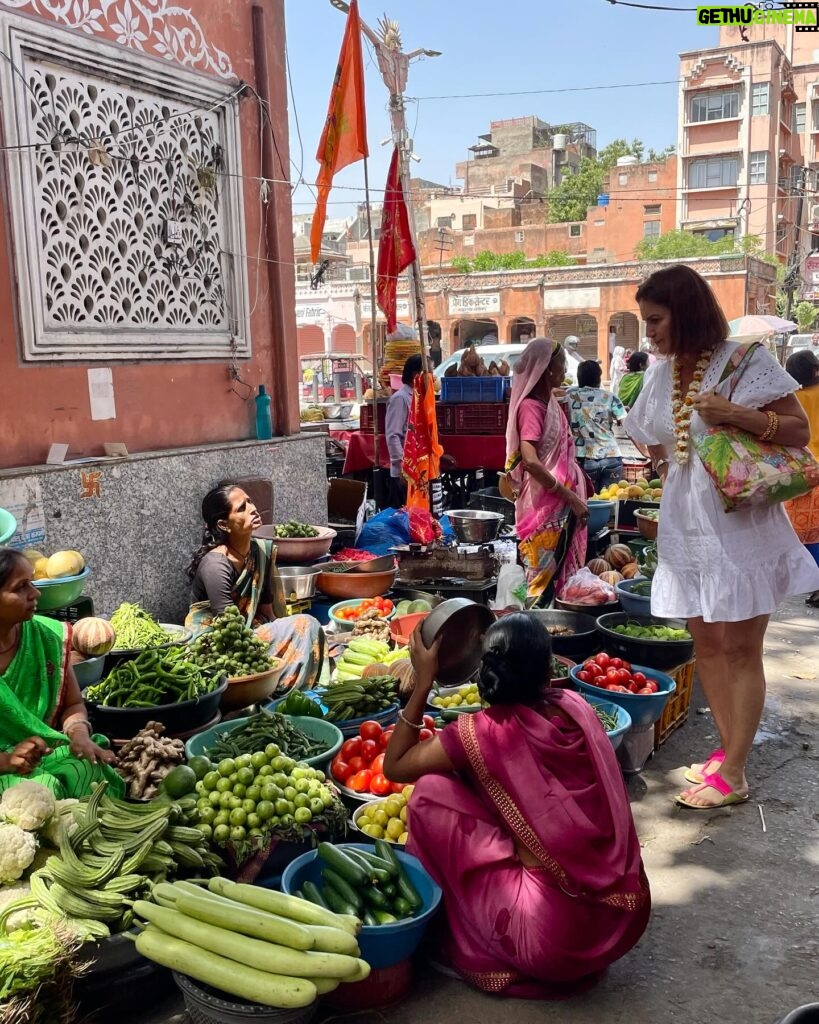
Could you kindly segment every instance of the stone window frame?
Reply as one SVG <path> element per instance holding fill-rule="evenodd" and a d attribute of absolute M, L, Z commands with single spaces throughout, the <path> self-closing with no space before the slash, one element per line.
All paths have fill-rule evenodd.
<path fill-rule="evenodd" d="M 7 185 L 3 199 L 8 207 L 21 336 L 20 352 L 25 362 L 79 362 L 212 360 L 230 357 L 251 357 L 250 308 L 245 250 L 246 237 L 240 120 L 236 82 L 229 83 L 109 42 L 9 13 L 0 12 L 0 46 L 14 62 L 0 61 L 0 122 L 2 126 L 2 146 L 8 147 L 4 170 Z M 39 249 L 35 234 L 41 227 L 34 221 L 33 150 L 24 148 L 29 142 L 27 105 L 31 96 L 19 71 L 29 59 L 48 62 L 75 73 L 81 72 L 199 109 L 218 109 L 225 164 L 231 171 L 222 181 L 220 198 L 224 205 L 222 248 L 236 257 L 222 262 L 229 313 L 229 330 L 216 332 L 104 327 L 83 332 L 47 328 L 42 319 L 45 299 Z"/>

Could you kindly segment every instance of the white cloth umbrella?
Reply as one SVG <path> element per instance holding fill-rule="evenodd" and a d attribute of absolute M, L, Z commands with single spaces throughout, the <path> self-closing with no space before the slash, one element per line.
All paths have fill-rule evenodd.
<path fill-rule="evenodd" d="M 737 318 L 729 322 L 729 337 L 733 339 L 759 338 L 778 333 L 791 333 L 797 329 L 797 323 L 775 316 L 754 314 Z"/>

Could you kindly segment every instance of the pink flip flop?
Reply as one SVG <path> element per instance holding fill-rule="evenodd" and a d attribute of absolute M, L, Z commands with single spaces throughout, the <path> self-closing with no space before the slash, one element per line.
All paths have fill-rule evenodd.
<path fill-rule="evenodd" d="M 705 777 L 703 773 L 694 772 L 693 768 L 687 768 L 684 774 L 684 778 L 689 782 L 695 785 L 702 784 Z M 725 751 L 721 748 L 716 748 L 708 757 L 704 759 L 703 764 L 707 765 L 712 762 L 716 762 L 720 766 L 725 758 Z"/>
<path fill-rule="evenodd" d="M 732 805 L 746 802 L 749 798 L 748 794 L 743 795 L 736 792 L 717 770 L 705 776 L 702 784 L 716 789 L 724 797 L 720 803 L 711 805 L 700 805 L 691 803 L 681 794 L 676 797 L 676 803 L 682 806 L 699 811 L 709 811 Z"/>

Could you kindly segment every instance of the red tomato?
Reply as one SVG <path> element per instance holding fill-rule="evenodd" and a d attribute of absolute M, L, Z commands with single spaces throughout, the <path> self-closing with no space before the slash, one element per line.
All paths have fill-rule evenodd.
<path fill-rule="evenodd" d="M 374 774 L 368 770 L 360 770 L 350 777 L 347 784 L 353 791 L 360 793 L 369 791 L 370 784 Z"/>
<path fill-rule="evenodd" d="M 334 778 L 341 783 L 346 783 L 346 781 L 352 773 L 352 770 L 348 764 L 342 760 L 341 761 L 338 755 L 333 760 L 331 767 L 331 771 Z"/>
<path fill-rule="evenodd" d="M 604 652 L 600 652 L 594 657 L 594 661 L 600 666 L 604 668 L 608 667 L 610 663 L 610 656 Z"/>
<path fill-rule="evenodd" d="M 383 752 L 376 756 L 372 763 L 371 762 L 370 768 L 373 772 L 378 773 L 383 772 L 383 768 L 385 753 Z"/>
<path fill-rule="evenodd" d="M 351 757 L 360 756 L 361 750 L 362 740 L 358 737 L 346 740 L 342 745 L 340 752 L 341 756 L 348 761 Z"/>
<path fill-rule="evenodd" d="M 605 674 L 605 678 L 610 683 L 620 683 L 621 681 L 620 670 L 613 667 L 608 667 Z"/>
<path fill-rule="evenodd" d="M 656 692 L 646 686 L 636 691 L 637 694 L 642 695 L 650 695 Z"/>
<path fill-rule="evenodd" d="M 616 684 L 612 686 L 607 688 L 612 690 L 616 692 L 625 693 L 630 693 L 629 689 L 622 685 Z"/>
<path fill-rule="evenodd" d="M 592 680 L 605 674 L 605 670 L 593 661 L 585 665 L 585 670 Z"/>
<path fill-rule="evenodd" d="M 648 679 L 646 682 L 646 688 L 649 689 L 651 693 L 655 693 L 659 692 L 659 687 L 656 681 L 652 679 Z"/>
<path fill-rule="evenodd" d="M 351 774 L 359 772 L 367 767 L 367 765 L 361 756 L 351 757 L 347 762 L 351 770 Z"/>
<path fill-rule="evenodd" d="M 390 729 L 384 730 L 380 738 L 379 743 L 381 750 L 386 750 L 393 732 L 393 728 L 388 728 Z"/>
<path fill-rule="evenodd" d="M 578 680 L 587 683 L 593 682 L 593 679 L 588 671 L 582 670 L 577 672 L 576 676 Z"/>
<path fill-rule="evenodd" d="M 436 731 L 435 722 L 433 716 L 426 714 L 422 716 L 422 720 L 425 728 L 430 730 L 434 732 Z"/>
<path fill-rule="evenodd" d="M 370 792 L 379 796 L 384 796 L 392 793 L 392 783 L 381 773 L 377 773 L 372 776 L 369 785 Z"/>
<path fill-rule="evenodd" d="M 419 740 L 424 741 L 433 738 L 434 733 L 430 729 L 424 728 L 420 730 L 419 736 Z"/>
<path fill-rule="evenodd" d="M 361 756 L 366 766 L 369 766 L 379 753 L 381 748 L 379 743 L 374 740 L 366 740 L 362 743 Z"/>
<path fill-rule="evenodd" d="M 641 686 L 643 686 L 646 684 L 647 678 L 643 673 L 638 671 L 632 674 L 632 679 Z"/>
<path fill-rule="evenodd" d="M 392 782 L 392 793 L 402 793 L 407 783 Z"/>
<path fill-rule="evenodd" d="M 383 731 L 381 725 L 375 721 L 369 720 L 362 723 L 359 730 L 359 734 L 362 740 L 368 740 L 375 741 L 379 740 Z"/>
<path fill-rule="evenodd" d="M 627 685 L 629 692 L 633 693 L 637 693 L 640 689 L 639 685 L 632 681 Z"/>
<path fill-rule="evenodd" d="M 622 659 L 618 657 L 614 657 L 609 661 L 610 666 L 614 667 L 619 669 L 623 667 L 624 663 Z"/>
<path fill-rule="evenodd" d="M 618 668 L 618 679 L 621 684 L 628 686 L 631 681 L 631 673 L 627 669 L 623 668 Z"/>

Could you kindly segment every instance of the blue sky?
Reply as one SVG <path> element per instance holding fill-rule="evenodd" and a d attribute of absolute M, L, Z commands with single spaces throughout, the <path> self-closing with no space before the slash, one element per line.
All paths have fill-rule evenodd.
<path fill-rule="evenodd" d="M 616 137 L 637 138 L 658 149 L 676 141 L 677 84 L 636 88 L 455 99 L 422 98 L 469 93 L 500 93 L 676 80 L 679 71 L 678 52 L 716 46 L 718 28 L 697 26 L 693 12 L 642 11 L 597 0 L 520 0 L 508 6 L 488 0 L 359 0 L 360 15 L 373 29 L 385 12 L 399 22 L 405 51 L 421 47 L 442 51 L 442 56 L 412 63 L 406 95 L 422 99 L 408 103 L 407 118 L 421 162 L 414 164 L 413 175 L 456 186 L 455 167 L 493 120 L 532 115 L 551 123 L 582 121 L 596 129 L 599 149 Z M 294 181 L 303 159 L 304 178 L 314 182 L 318 166 L 314 156 L 322 129 L 345 20 L 328 0 L 285 0 L 292 95 L 289 100 Z M 378 144 L 389 135 L 386 92 L 368 46 L 364 49 L 371 187 L 383 188 L 391 150 Z M 350 212 L 349 204 L 363 198 L 363 166 L 360 162 L 338 174 L 336 182 L 362 191 L 333 190 L 328 216 L 342 216 Z M 311 211 L 312 195 L 302 186 L 294 196 L 294 213 Z M 663 4 L 694 8 L 693 0 L 662 0 Z M 303 144 L 302 158 L 295 123 L 296 113 Z"/>

